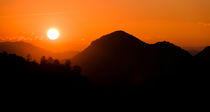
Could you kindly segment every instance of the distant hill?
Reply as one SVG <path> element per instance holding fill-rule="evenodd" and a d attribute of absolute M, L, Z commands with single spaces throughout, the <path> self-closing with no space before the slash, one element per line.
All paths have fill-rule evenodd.
<path fill-rule="evenodd" d="M 28 43 L 22 42 L 1 42 L 0 45 L 0 52 L 6 51 L 7 52 L 12 54 L 16 54 L 16 55 L 25 57 L 30 54 L 32 58 L 37 60 L 41 58 L 41 56 L 51 56 L 53 53 L 50 52 L 41 48 L 33 46 L 33 45 Z"/>
<path fill-rule="evenodd" d="M 93 81 L 98 83 L 102 83 L 108 85 L 124 86 L 135 85 L 141 85 L 146 83 L 152 80 L 163 80 L 167 79 L 168 83 L 172 83 L 171 79 L 175 80 L 179 77 L 185 77 L 180 74 L 184 68 L 185 64 L 188 64 L 188 60 L 192 57 L 188 52 L 168 42 L 159 42 L 155 44 L 148 44 L 129 34 L 123 31 L 117 31 L 110 34 L 104 36 L 92 42 L 92 44 L 83 51 L 77 55 L 73 59 L 73 63 L 82 67 L 84 76 L 85 75 Z"/>
<path fill-rule="evenodd" d="M 68 59 L 76 55 L 79 52 L 73 51 L 66 52 L 60 53 L 54 53 L 49 51 L 42 48 L 37 47 L 31 44 L 24 42 L 0 42 L 0 52 L 6 51 L 7 52 L 13 54 L 17 54 L 15 55 L 21 56 L 26 58 L 29 54 L 31 55 L 32 59 L 36 59 L 34 60 L 39 61 L 42 56 L 44 56 L 49 57 L 49 56 L 63 60 L 61 59 Z"/>
<path fill-rule="evenodd" d="M 66 52 L 55 53 L 54 52 L 52 56 L 56 58 L 61 60 L 62 61 L 63 60 L 70 59 L 75 56 L 80 52 L 77 51 L 64 51 Z"/>
<path fill-rule="evenodd" d="M 184 47 L 182 48 L 186 50 L 193 56 L 194 56 L 201 52 L 203 49 L 203 47 Z"/>

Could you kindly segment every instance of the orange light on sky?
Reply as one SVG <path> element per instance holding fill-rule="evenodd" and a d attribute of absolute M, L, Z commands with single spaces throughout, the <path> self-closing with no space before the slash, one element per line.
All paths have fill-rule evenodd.
<path fill-rule="evenodd" d="M 202 47 L 210 45 L 210 0 L 0 0 L 0 34 L 1 40 L 6 41 L 22 40 L 33 43 L 37 45 L 50 50 L 61 51 L 76 49 L 77 50 L 81 50 L 88 46 L 90 42 L 103 35 L 118 30 L 123 30 L 134 35 L 140 39 L 149 43 L 154 43 L 158 41 L 169 41 L 183 47 Z M 60 32 L 60 38 L 55 41 L 49 41 L 45 31 L 52 27 L 56 27 Z"/>

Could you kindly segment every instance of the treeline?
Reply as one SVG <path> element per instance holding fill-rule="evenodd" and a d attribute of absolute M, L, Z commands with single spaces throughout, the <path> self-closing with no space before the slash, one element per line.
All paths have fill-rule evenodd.
<path fill-rule="evenodd" d="M 43 88 L 45 86 L 52 87 L 57 86 L 71 88 L 91 88 L 96 86 L 90 82 L 89 82 L 87 78 L 82 76 L 81 73 L 82 69 L 78 66 L 72 66 L 71 61 L 66 59 L 65 63 L 61 64 L 59 60 L 51 58 L 50 56 L 47 60 L 47 58 L 43 56 L 40 61 L 40 63 L 34 62 L 36 61 L 31 61 L 30 58 L 25 59 L 22 57 L 18 56 L 14 54 L 9 54 L 6 52 L 2 52 L 4 53 L 0 53 L 0 75 L 2 82 L 4 82 L 8 84 L 4 86 L 17 86 L 17 85 L 21 87 L 39 87 Z"/>

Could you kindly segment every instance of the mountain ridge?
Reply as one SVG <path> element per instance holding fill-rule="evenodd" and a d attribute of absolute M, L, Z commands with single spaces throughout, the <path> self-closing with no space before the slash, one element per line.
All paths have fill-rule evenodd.
<path fill-rule="evenodd" d="M 148 44 L 129 34 L 123 31 L 118 31 L 105 35 L 91 43 L 91 45 L 77 55 L 72 59 L 73 63 L 82 67 L 84 75 L 88 77 L 92 80 L 101 83 L 105 84 L 118 85 L 124 84 L 129 85 L 133 85 L 134 82 L 139 84 L 152 77 L 162 77 L 165 73 L 167 69 L 170 70 L 177 66 L 179 70 L 178 70 L 169 77 L 176 76 L 181 70 L 182 64 L 184 65 L 188 62 L 182 62 L 184 59 L 192 57 L 188 52 L 175 45 L 168 42 L 159 42 L 155 44 Z M 158 75 L 156 73 L 157 71 Z"/>

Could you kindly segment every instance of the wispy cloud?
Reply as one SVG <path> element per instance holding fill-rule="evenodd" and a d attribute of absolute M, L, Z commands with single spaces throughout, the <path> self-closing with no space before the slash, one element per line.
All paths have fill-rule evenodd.
<path fill-rule="evenodd" d="M 63 15 L 68 13 L 64 12 L 49 12 L 47 13 L 38 13 L 24 14 L 10 15 L 0 15 L 0 17 L 5 18 L 19 17 L 27 17 L 40 16 L 44 16 L 57 15 Z"/>
<path fill-rule="evenodd" d="M 197 23 L 200 25 L 204 25 L 202 26 L 210 27 L 210 23 L 200 22 Z"/>

